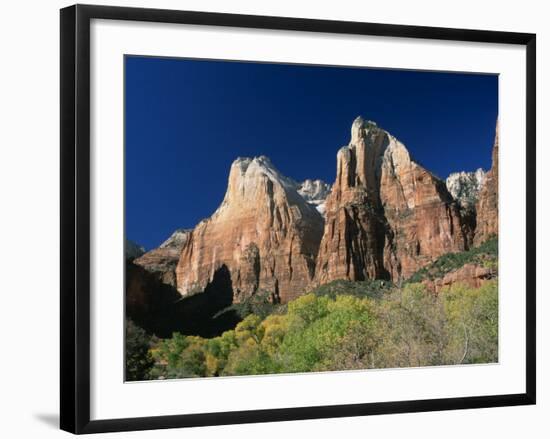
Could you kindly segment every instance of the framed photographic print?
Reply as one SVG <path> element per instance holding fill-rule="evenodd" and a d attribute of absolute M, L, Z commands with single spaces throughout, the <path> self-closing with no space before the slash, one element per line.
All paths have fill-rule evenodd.
<path fill-rule="evenodd" d="M 61 429 L 84 433 L 535 404 L 535 34 L 194 12 L 78 5 L 61 9 Z"/>

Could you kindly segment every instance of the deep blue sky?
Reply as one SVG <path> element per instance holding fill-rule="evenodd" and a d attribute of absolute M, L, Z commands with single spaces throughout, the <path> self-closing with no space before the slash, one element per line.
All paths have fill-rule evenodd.
<path fill-rule="evenodd" d="M 299 181 L 308 178 L 320 178 L 332 184 L 335 177 L 337 149 L 349 142 L 351 122 L 359 115 L 376 122 L 404 143 L 414 158 L 443 179 L 453 171 L 491 168 L 491 153 L 498 110 L 498 76 L 484 75 L 290 65 L 136 57 L 126 57 L 125 75 L 126 233 L 128 238 L 150 249 L 157 246 L 176 228 L 192 228 L 203 218 L 210 216 L 223 199 L 230 165 L 237 156 L 267 155 L 282 173 Z"/>

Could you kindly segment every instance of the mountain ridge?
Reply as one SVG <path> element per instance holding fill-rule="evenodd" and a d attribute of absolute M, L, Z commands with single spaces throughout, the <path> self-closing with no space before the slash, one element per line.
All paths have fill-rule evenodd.
<path fill-rule="evenodd" d="M 386 279 L 399 282 L 446 253 L 462 252 L 498 231 L 494 220 L 496 213 L 495 194 L 497 190 L 498 170 L 495 150 L 498 146 L 498 127 L 493 150 L 493 168 L 486 175 L 479 170 L 474 173 L 453 173 L 444 181 L 415 161 L 403 143 L 372 121 L 357 117 L 352 123 L 349 143 L 338 150 L 336 157 L 337 172 L 333 185 L 311 178 L 300 183 L 282 174 L 267 156 L 237 158 L 231 165 L 226 192 L 222 202 L 211 216 L 201 221 L 191 230 L 184 230 L 176 246 L 169 239 L 156 249 L 141 256 L 141 265 L 150 271 L 169 273 L 164 280 L 178 290 L 183 297 L 199 293 L 215 282 L 220 285 L 217 272 L 223 268 L 228 289 L 237 303 L 259 292 L 267 291 L 274 302 L 286 302 L 306 292 L 309 288 L 339 279 L 355 280 Z M 466 204 L 488 219 L 492 226 L 482 231 L 476 230 L 475 214 L 473 219 L 463 211 Z"/>

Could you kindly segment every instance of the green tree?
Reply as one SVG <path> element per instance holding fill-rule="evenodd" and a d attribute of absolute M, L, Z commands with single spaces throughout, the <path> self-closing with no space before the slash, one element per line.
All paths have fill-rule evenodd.
<path fill-rule="evenodd" d="M 456 284 L 439 294 L 429 293 L 423 284 L 407 283 L 401 288 L 384 286 L 383 294 L 371 293 L 374 283 L 366 282 L 346 294 L 346 283 L 334 283 L 328 289 L 300 297 L 275 313 L 264 317 L 249 313 L 235 328 L 211 339 L 173 334 L 172 338 L 157 342 L 151 350 L 156 362 L 151 376 L 170 378 L 205 376 L 240 375 L 376 368 L 405 367 L 466 363 L 494 362 L 498 360 L 498 294 L 496 281 L 491 281 L 476 289 Z"/>
<path fill-rule="evenodd" d="M 449 324 L 450 341 L 447 351 L 447 362 L 455 364 L 460 363 L 485 363 L 498 361 L 498 286 L 497 281 L 493 280 L 476 289 L 472 289 L 456 283 L 443 293 L 445 309 Z"/>
<path fill-rule="evenodd" d="M 149 346 L 150 338 L 143 329 L 134 324 L 132 320 L 126 319 L 126 354 L 125 375 L 127 381 L 138 381 L 151 379 L 151 370 L 154 364 L 154 361 L 149 351 Z"/>
<path fill-rule="evenodd" d="M 378 322 L 381 339 L 377 349 L 374 367 L 380 368 L 437 365 L 442 364 L 447 338 L 445 317 L 442 304 L 439 297 L 426 291 L 425 287 L 421 284 L 407 284 L 401 290 L 397 290 L 384 300 L 378 304 L 377 311 Z"/>

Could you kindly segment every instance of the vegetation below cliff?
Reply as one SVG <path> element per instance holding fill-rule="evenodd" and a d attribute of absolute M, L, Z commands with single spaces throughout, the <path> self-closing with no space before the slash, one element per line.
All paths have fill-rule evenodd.
<path fill-rule="evenodd" d="M 469 288 L 456 284 L 437 295 L 427 292 L 424 285 L 410 282 L 399 289 L 383 281 L 357 282 L 335 281 L 282 306 L 275 307 L 268 313 L 262 308 L 261 316 L 252 312 L 255 306 L 248 307 L 248 315 L 234 328 L 213 339 L 174 333 L 172 338 L 162 340 L 149 336 L 130 322 L 128 327 L 127 380 L 164 379 L 194 377 L 305 372 L 480 363 L 498 362 L 498 303 L 497 280 L 490 280 L 479 288 Z"/>
<path fill-rule="evenodd" d="M 480 245 L 463 252 L 451 253 L 446 254 L 440 257 L 434 262 L 414 273 L 407 281 L 409 283 L 416 283 L 425 280 L 431 280 L 441 278 L 445 275 L 469 263 L 480 265 L 489 268 L 496 269 L 498 264 L 498 237 L 494 236 L 489 239 Z"/>

